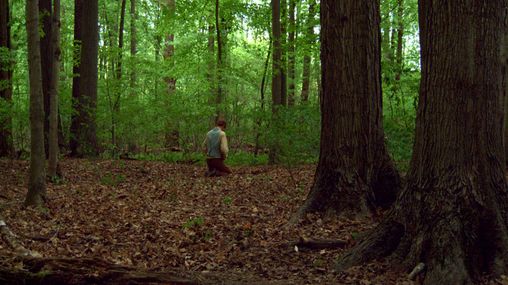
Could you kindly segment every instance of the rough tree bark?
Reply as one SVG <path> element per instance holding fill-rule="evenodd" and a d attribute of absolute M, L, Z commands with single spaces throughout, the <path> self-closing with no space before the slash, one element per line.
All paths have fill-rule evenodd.
<path fill-rule="evenodd" d="M 432 0 L 419 0 L 420 35 L 422 58 L 422 73 L 414 149 L 405 187 L 398 197 L 394 207 L 380 225 L 369 234 L 338 263 L 338 270 L 377 257 L 392 254 L 393 260 L 409 269 L 420 263 L 425 263 L 424 284 L 473 284 L 481 274 L 506 274 L 508 267 L 508 197 L 504 166 L 503 133 L 502 129 L 503 111 L 502 55 L 500 47 L 503 42 L 503 34 L 507 27 L 504 21 L 507 15 L 506 2 L 502 0 L 458 0 L 448 1 L 448 5 L 434 5 Z"/>
<path fill-rule="evenodd" d="M 11 50 L 9 16 L 10 18 L 9 1 L 7 0 L 0 0 L 0 49 L 6 52 L 10 52 Z M 1 61 L 0 64 L 0 98 L 10 104 L 12 100 L 12 66 L 11 62 Z M 12 121 L 9 116 L 0 122 L 0 157 L 8 156 L 12 156 L 14 152 L 12 136 Z"/>
<path fill-rule="evenodd" d="M 41 57 L 40 51 L 39 18 L 38 0 L 26 0 L 26 22 L 28 46 L 29 79 L 30 89 L 30 113 L 31 147 L 28 192 L 25 201 L 25 205 L 30 206 L 40 206 L 44 203 L 44 199 L 46 190 L 45 179 L 45 161 L 44 138 L 44 114 L 42 84 Z"/>
<path fill-rule="evenodd" d="M 53 179 L 60 176 L 58 164 L 59 147 L 58 140 L 58 115 L 59 111 L 58 104 L 59 93 L 58 89 L 60 65 L 60 56 L 61 52 L 60 45 L 60 28 L 61 24 L 60 19 L 60 0 L 53 0 L 52 29 L 52 38 L 51 49 L 53 52 L 51 61 L 53 65 L 52 68 L 53 73 L 51 77 L 50 86 L 50 103 L 49 126 L 49 135 L 48 140 L 49 146 L 48 169 L 48 176 Z"/>
<path fill-rule="evenodd" d="M 340 1 L 324 0 L 321 4 L 321 39 L 322 85 L 323 91 L 321 104 L 322 120 L 320 157 L 312 187 L 306 201 L 292 221 L 296 220 L 307 212 L 333 213 L 346 216 L 361 216 L 375 212 L 375 206 L 389 206 L 395 199 L 400 183 L 400 178 L 387 152 L 384 142 L 384 134 L 382 124 L 382 104 L 380 70 L 379 13 L 379 1 L 355 0 Z"/>
<path fill-rule="evenodd" d="M 88 156 L 93 157 L 98 155 L 98 147 L 96 133 L 96 124 L 95 120 L 97 100 L 98 52 L 98 0 L 76 0 L 75 31 L 75 37 L 80 36 L 81 41 L 80 52 L 78 85 L 76 95 L 73 90 L 74 107 L 75 111 L 71 119 L 71 156 L 78 157 Z"/>
<path fill-rule="evenodd" d="M 311 66 L 311 47 L 314 43 L 314 25 L 313 23 L 316 11 L 315 6 L 316 5 L 315 1 L 312 1 L 309 6 L 308 16 L 306 26 L 305 37 L 306 45 L 304 51 L 303 65 L 302 82 L 301 100 L 304 103 L 308 102 L 310 90 Z"/>

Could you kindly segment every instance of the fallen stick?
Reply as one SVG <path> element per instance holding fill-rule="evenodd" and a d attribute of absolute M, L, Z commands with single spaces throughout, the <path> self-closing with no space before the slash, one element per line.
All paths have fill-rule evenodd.
<path fill-rule="evenodd" d="M 349 243 L 347 241 L 341 240 L 316 239 L 309 239 L 301 237 L 298 241 L 289 242 L 288 245 L 298 251 L 303 249 L 306 250 L 334 249 L 343 248 Z"/>
<path fill-rule="evenodd" d="M 2 239 L 6 242 L 8 246 L 14 249 L 16 253 L 22 256 L 38 257 L 41 255 L 39 254 L 31 251 L 27 249 L 22 245 L 18 242 L 17 237 L 8 227 L 4 220 L 0 220 L 0 233 L 2 237 Z"/>

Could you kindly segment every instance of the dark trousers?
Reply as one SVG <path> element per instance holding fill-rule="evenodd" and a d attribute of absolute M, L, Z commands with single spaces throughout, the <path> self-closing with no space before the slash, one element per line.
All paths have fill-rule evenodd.
<path fill-rule="evenodd" d="M 207 161 L 208 171 L 210 171 L 210 172 L 215 170 L 217 176 L 221 176 L 226 175 L 232 173 L 231 169 L 224 164 L 224 159 L 220 158 L 208 158 Z"/>

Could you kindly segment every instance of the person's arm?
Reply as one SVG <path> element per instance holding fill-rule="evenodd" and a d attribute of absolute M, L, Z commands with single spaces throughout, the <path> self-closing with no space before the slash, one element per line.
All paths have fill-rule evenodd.
<path fill-rule="evenodd" d="M 220 149 L 224 159 L 226 159 L 228 155 L 229 150 L 228 145 L 226 134 L 223 132 L 221 133 L 220 142 Z"/>

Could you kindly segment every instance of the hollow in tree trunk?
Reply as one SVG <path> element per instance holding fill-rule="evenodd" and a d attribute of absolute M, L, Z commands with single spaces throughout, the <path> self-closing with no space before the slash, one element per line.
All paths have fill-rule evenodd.
<path fill-rule="evenodd" d="M 333 213 L 346 216 L 361 216 L 375 213 L 376 206 L 389 206 L 395 199 L 400 183 L 400 178 L 386 150 L 382 122 L 382 105 L 380 71 L 379 20 L 379 1 L 367 1 L 349 0 L 345 1 L 325 0 L 321 2 L 321 39 L 322 85 L 323 91 L 321 104 L 322 122 L 320 156 L 312 188 L 304 204 L 293 219 L 293 222 L 307 212 Z"/>
<path fill-rule="evenodd" d="M 385 220 L 362 241 L 342 258 L 338 265 L 340 269 L 374 258 L 392 254 L 393 260 L 409 269 L 420 263 L 425 263 L 424 284 L 474 284 L 481 274 L 506 274 L 508 267 L 508 198 L 504 167 L 503 132 L 503 110 L 502 55 L 500 47 L 505 29 L 506 5 L 504 0 L 484 0 L 476 1 L 454 0 L 443 6 L 434 6 L 432 0 L 419 0 L 420 32 L 422 56 L 422 76 L 416 126 L 415 143 L 406 185 Z"/>

